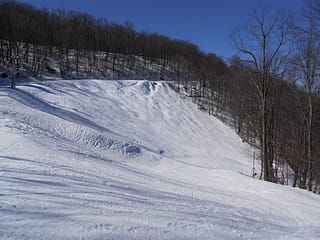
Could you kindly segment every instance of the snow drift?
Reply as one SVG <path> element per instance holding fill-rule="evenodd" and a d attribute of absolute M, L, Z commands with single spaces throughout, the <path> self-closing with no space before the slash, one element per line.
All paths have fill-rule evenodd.
<path fill-rule="evenodd" d="M 320 235 L 320 198 L 303 190 L 272 184 L 248 177 L 251 173 L 251 149 L 229 128 L 216 119 L 200 111 L 187 99 L 182 99 L 164 82 L 138 81 L 115 81 L 84 80 L 80 81 L 59 81 L 23 84 L 14 90 L 6 87 L 0 87 L 0 239 L 317 239 Z"/>

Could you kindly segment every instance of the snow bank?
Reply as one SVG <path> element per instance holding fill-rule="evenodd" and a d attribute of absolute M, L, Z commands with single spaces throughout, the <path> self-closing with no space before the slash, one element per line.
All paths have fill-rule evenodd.
<path fill-rule="evenodd" d="M 200 111 L 188 100 L 182 99 L 164 82 L 138 81 L 112 81 L 85 80 L 81 81 L 60 81 L 29 84 L 24 83 L 14 90 L 4 87 L 0 89 L 0 239 L 7 239 L 290 239 L 317 239 L 320 235 L 320 197 L 301 190 L 264 182 L 245 176 L 251 174 L 251 150 L 233 131 L 218 120 Z"/>

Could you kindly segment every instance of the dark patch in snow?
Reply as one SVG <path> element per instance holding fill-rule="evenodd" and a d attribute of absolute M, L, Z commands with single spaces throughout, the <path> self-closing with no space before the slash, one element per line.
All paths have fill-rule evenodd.
<path fill-rule="evenodd" d="M 128 144 L 124 144 L 123 147 L 124 153 L 131 155 L 136 155 L 141 153 L 141 151 L 140 147 Z"/>

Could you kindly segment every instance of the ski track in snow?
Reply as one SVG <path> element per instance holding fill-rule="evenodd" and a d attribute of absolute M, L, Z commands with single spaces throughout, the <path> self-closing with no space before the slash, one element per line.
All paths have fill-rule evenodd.
<path fill-rule="evenodd" d="M 181 99 L 166 82 L 81 80 L 21 84 L 15 90 L 5 87 L 0 88 L 0 239 L 284 239 L 320 239 L 320 197 L 302 190 L 273 184 L 248 177 L 251 172 L 251 150 L 233 131 L 218 120 L 200 111 L 187 99 Z"/>

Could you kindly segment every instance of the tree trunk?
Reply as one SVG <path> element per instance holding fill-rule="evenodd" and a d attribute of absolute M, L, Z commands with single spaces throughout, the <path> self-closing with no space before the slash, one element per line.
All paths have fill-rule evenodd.
<path fill-rule="evenodd" d="M 307 136 L 307 152 L 308 168 L 307 173 L 308 171 L 307 177 L 308 185 L 307 187 L 309 191 L 312 191 L 312 172 L 311 174 L 312 168 L 311 164 L 312 158 L 312 141 L 311 143 L 312 137 L 312 122 L 313 112 L 312 99 L 311 90 L 309 86 L 308 104 L 308 108 L 309 114 L 308 113 Z"/>

